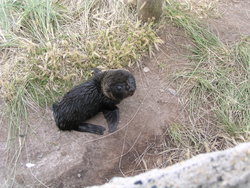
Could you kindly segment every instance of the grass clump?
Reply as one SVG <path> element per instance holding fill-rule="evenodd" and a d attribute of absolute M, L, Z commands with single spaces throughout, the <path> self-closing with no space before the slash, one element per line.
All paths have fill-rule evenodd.
<path fill-rule="evenodd" d="M 180 4 L 175 1 L 168 0 L 164 10 L 165 15 L 170 22 L 184 31 L 192 43 L 190 60 L 192 66 L 177 75 L 177 80 L 180 81 L 181 89 L 186 100 L 184 102 L 186 107 L 185 112 L 188 116 L 188 121 L 181 124 L 183 125 L 175 124 L 170 126 L 166 133 L 166 145 L 171 148 L 179 148 L 177 152 L 170 149 L 165 152 L 169 155 L 180 155 L 172 158 L 176 162 L 182 159 L 183 153 L 189 153 L 189 156 L 200 153 L 228 148 L 239 142 L 249 141 L 250 113 L 249 103 L 250 99 L 250 91 L 249 78 L 250 70 L 249 66 L 250 58 L 250 42 L 249 37 L 244 37 L 235 44 L 228 46 L 222 43 L 220 40 L 201 20 L 194 18 L 194 14 L 185 10 L 190 10 L 185 6 Z"/>
<path fill-rule="evenodd" d="M 166 142 L 171 145 L 177 147 L 182 146 L 180 145 L 187 147 L 187 148 L 191 146 L 195 148 L 197 146 L 199 146 L 199 142 L 196 137 L 196 136 L 192 130 L 193 129 L 188 129 L 180 124 L 178 124 L 174 123 L 176 124 L 171 124 L 168 128 L 167 132 L 166 133 L 167 137 Z"/>
<path fill-rule="evenodd" d="M 168 5 L 165 8 L 165 15 L 177 26 L 183 29 L 184 29 L 187 34 L 192 40 L 194 48 L 191 49 L 193 53 L 192 59 L 193 58 L 195 58 L 195 61 L 206 61 L 207 59 L 212 57 L 216 51 L 220 51 L 224 50 L 223 45 L 216 35 L 209 31 L 204 24 L 202 24 L 200 20 L 196 18 L 190 13 L 189 13 L 183 9 L 186 9 L 180 4 L 175 1 L 168 1 Z"/>
<path fill-rule="evenodd" d="M 193 54 L 191 58 L 194 66 L 193 71 L 189 72 L 183 76 L 192 84 L 192 88 L 190 91 L 190 101 L 191 111 L 197 115 L 194 111 L 198 111 L 194 109 L 203 109 L 201 113 L 210 114 L 214 119 L 212 123 L 224 129 L 228 133 L 232 135 L 240 133 L 249 133 L 249 115 L 250 111 L 249 104 L 250 99 L 249 92 L 249 60 L 250 48 L 249 37 L 243 39 L 237 44 L 230 46 L 225 45 L 210 31 L 201 22 L 196 20 L 189 14 L 181 10 L 183 10 L 179 4 L 173 1 L 171 5 L 166 7 L 166 15 L 177 25 L 186 31 L 192 40 L 194 47 L 192 50 Z M 205 109 L 208 112 L 204 112 Z"/>
<path fill-rule="evenodd" d="M 22 2 L 24 3 L 19 3 L 18 7 L 22 12 L 20 23 L 21 29 L 24 36 L 26 35 L 33 36 L 33 38 L 32 39 L 38 42 L 51 40 L 50 39 L 55 37 L 56 30 L 59 28 L 59 23 L 62 19 L 63 15 L 60 11 L 59 6 L 57 6 L 57 4 L 50 0 L 26 0 Z"/>
<path fill-rule="evenodd" d="M 165 136 L 163 142 L 164 147 L 163 152 L 166 156 L 162 156 L 167 159 L 165 160 L 168 162 L 164 165 L 168 166 L 176 163 L 183 160 L 189 159 L 189 158 L 198 154 L 208 152 L 212 150 L 214 150 L 214 148 L 210 146 L 208 146 L 209 144 L 213 145 L 216 141 L 212 141 L 211 143 L 208 143 L 208 139 L 206 133 L 202 127 L 193 127 L 181 124 L 182 123 L 174 123 L 169 125 L 165 133 Z"/>
<path fill-rule="evenodd" d="M 59 24 L 62 24 L 66 17 L 63 11 L 63 7 L 56 2 L 49 0 L 26 0 L 22 1 L 8 0 L 1 0 L 0 11 L 1 18 L 0 23 L 2 30 L 2 34 L 3 42 L 0 44 L 5 46 L 9 44 L 19 46 L 23 45 L 23 43 L 20 44 L 20 38 L 24 39 L 29 40 L 40 43 L 45 42 L 55 37 L 56 30 L 59 28 Z"/>
<path fill-rule="evenodd" d="M 215 17 L 219 17 L 220 15 L 218 8 L 219 0 L 198 0 L 200 1 L 192 0 L 189 0 L 185 1 L 180 1 L 180 4 L 183 5 L 182 8 L 183 10 L 191 12 L 193 14 L 195 14 L 195 16 L 202 19 L 202 18 Z"/>

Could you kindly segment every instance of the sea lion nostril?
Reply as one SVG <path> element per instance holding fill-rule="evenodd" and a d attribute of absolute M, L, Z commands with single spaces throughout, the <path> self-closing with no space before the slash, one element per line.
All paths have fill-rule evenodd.
<path fill-rule="evenodd" d="M 136 89 L 130 89 L 128 93 L 129 93 L 130 97 L 131 96 L 134 94 L 135 90 Z"/>
<path fill-rule="evenodd" d="M 135 87 L 130 87 L 129 90 L 130 92 L 134 92 L 135 91 Z"/>

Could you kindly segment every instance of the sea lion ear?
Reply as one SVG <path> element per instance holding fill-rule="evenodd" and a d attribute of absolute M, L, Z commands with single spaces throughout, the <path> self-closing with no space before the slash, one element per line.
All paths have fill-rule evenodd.
<path fill-rule="evenodd" d="M 93 68 L 92 71 L 94 75 L 95 76 L 100 73 L 103 72 L 98 68 Z"/>

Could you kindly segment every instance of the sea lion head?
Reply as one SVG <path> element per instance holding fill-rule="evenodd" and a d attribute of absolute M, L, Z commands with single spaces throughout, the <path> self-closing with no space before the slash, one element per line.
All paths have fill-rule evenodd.
<path fill-rule="evenodd" d="M 136 89 L 136 82 L 134 77 L 129 71 L 118 69 L 114 70 L 109 70 L 104 72 L 104 76 L 102 80 L 101 87 L 102 85 L 102 90 L 105 96 L 114 100 L 120 101 L 123 99 L 133 95 Z"/>

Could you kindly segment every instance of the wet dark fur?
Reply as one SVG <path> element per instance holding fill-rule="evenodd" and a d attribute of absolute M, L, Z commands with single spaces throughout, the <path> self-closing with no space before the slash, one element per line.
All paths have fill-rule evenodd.
<path fill-rule="evenodd" d="M 53 113 L 56 124 L 61 130 L 74 130 L 84 132 L 89 132 L 97 134 L 103 134 L 105 128 L 101 126 L 87 123 L 82 123 L 86 120 L 94 116 L 99 112 L 103 112 L 108 124 L 109 132 L 116 131 L 119 120 L 119 110 L 116 105 L 121 102 L 121 100 L 129 96 L 133 95 L 136 88 L 135 80 L 133 76 L 130 72 L 123 70 L 110 70 L 102 72 L 95 68 L 95 73 L 93 78 L 75 87 L 67 93 L 64 96 L 60 102 L 53 104 Z"/>

